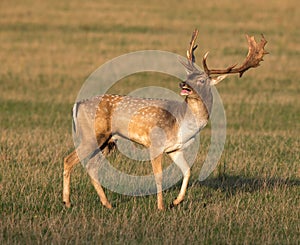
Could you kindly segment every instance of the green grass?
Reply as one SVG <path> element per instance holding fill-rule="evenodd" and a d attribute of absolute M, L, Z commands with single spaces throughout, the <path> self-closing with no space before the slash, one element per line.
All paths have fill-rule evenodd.
<path fill-rule="evenodd" d="M 294 0 L 286 1 L 151 1 L 146 4 L 142 1 L 2 1 L 0 5 L 0 228 L 0 244 L 97 244 L 101 243 L 114 244 L 164 244 L 298 244 L 300 239 L 300 178 L 299 103 L 300 81 L 299 62 L 300 20 L 297 10 L 298 2 Z M 218 166 L 208 179 L 203 182 L 198 182 L 198 176 L 209 146 L 210 138 L 210 124 L 201 134 L 201 147 L 192 171 L 192 176 L 185 201 L 179 207 L 163 212 L 156 211 L 156 196 L 134 197 L 122 195 L 106 190 L 108 198 L 115 208 L 111 211 L 102 207 L 83 167 L 79 165 L 74 169 L 71 185 L 72 208 L 66 209 L 62 203 L 62 181 L 63 159 L 73 148 L 70 111 L 82 84 L 91 72 L 107 61 L 125 53 L 146 49 L 156 49 L 174 52 L 184 56 L 191 33 L 196 26 L 201 31 L 198 40 L 197 60 L 199 64 L 204 53 L 210 51 L 208 62 L 210 67 L 223 67 L 242 60 L 247 52 L 245 33 L 255 36 L 258 41 L 262 32 L 268 41 L 266 48 L 270 53 L 259 68 L 248 71 L 241 80 L 235 76 L 226 79 L 217 87 L 225 108 L 227 120 L 227 137 L 224 151 Z M 178 92 L 178 80 L 161 74 L 143 73 L 123 79 L 109 91 L 124 94 L 145 86 L 162 86 Z M 151 164 L 130 161 L 117 153 L 110 157 L 115 167 L 129 173 L 146 174 L 151 172 Z M 176 197 L 180 188 L 179 183 L 163 193 L 166 206 Z M 166 157 L 165 166 L 171 163 Z"/>

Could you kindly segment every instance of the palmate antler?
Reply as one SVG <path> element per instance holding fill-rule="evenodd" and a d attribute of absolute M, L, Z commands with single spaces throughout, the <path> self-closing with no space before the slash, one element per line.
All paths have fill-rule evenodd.
<path fill-rule="evenodd" d="M 236 67 L 237 64 L 228 67 L 228 68 L 221 70 L 223 69 L 209 69 L 206 63 L 208 52 L 204 55 L 203 60 L 203 68 L 205 72 L 208 76 L 215 74 L 226 74 L 239 73 L 240 77 L 242 76 L 244 72 L 251 68 L 254 68 L 260 65 L 259 63 L 263 60 L 263 56 L 269 53 L 264 50 L 264 46 L 265 46 L 267 42 L 263 35 L 262 36 L 261 43 L 257 44 L 253 36 L 249 37 L 250 36 L 246 35 L 248 42 L 249 47 L 248 48 L 248 53 L 246 58 L 242 65 L 238 67 Z"/>

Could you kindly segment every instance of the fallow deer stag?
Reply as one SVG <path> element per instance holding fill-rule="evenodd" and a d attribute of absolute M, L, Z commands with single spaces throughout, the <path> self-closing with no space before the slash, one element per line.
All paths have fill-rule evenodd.
<path fill-rule="evenodd" d="M 162 157 L 163 153 L 167 153 L 183 173 L 183 179 L 181 188 L 178 197 L 171 203 L 171 207 L 177 205 L 183 201 L 190 176 L 190 167 L 184 157 L 183 153 L 183 149 L 189 145 L 200 131 L 207 124 L 211 110 L 213 101 L 211 86 L 216 85 L 225 78 L 228 74 L 239 73 L 240 78 L 244 72 L 251 68 L 257 67 L 267 52 L 263 49 L 267 42 L 263 36 L 260 43 L 256 43 L 254 37 L 246 36 L 249 45 L 247 57 L 240 67 L 234 65 L 224 69 L 209 69 L 207 65 L 207 52 L 203 58 L 203 71 L 198 70 L 194 64 L 195 60 L 194 51 L 198 46 L 194 44 L 198 34 L 198 30 L 195 30 L 192 35 L 189 48 L 187 52 L 187 63 L 183 62 L 187 72 L 187 79 L 179 84 L 181 91 L 181 95 L 185 96 L 184 102 L 166 100 L 137 98 L 126 96 L 106 94 L 94 97 L 90 99 L 75 103 L 73 110 L 73 121 L 75 125 L 75 130 L 80 130 L 84 138 L 84 128 L 86 124 L 92 122 L 94 131 L 99 149 L 104 153 L 108 152 L 115 139 L 119 137 L 125 138 L 149 148 L 152 166 L 155 177 L 157 192 L 157 201 L 158 209 L 164 209 L 162 189 Z M 70 173 L 75 164 L 79 163 L 80 160 L 75 149 L 73 152 L 64 159 L 63 188 L 63 200 L 66 206 L 70 208 Z M 103 205 L 108 208 L 112 208 L 97 177 L 87 170 L 91 178 L 91 181 L 97 192 Z M 95 110 L 93 119 L 90 116 L 91 108 Z M 162 140 L 159 131 L 163 130 L 165 138 Z M 88 142 L 83 140 L 81 144 Z"/>

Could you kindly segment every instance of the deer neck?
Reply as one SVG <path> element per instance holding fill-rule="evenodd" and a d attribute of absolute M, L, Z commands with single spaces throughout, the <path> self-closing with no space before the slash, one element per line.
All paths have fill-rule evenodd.
<path fill-rule="evenodd" d="M 202 99 L 198 98 L 191 98 L 187 96 L 185 99 L 185 102 L 188 107 L 188 110 L 192 115 L 195 119 L 197 124 L 200 126 L 198 127 L 203 127 L 200 125 L 204 123 L 206 124 L 209 118 L 209 113 L 211 108 L 209 101 L 208 103 L 204 103 Z"/>
<path fill-rule="evenodd" d="M 177 120 L 180 126 L 178 130 L 177 139 L 178 144 L 185 144 L 195 137 L 196 134 L 200 132 L 201 129 L 205 127 L 208 121 L 209 115 L 208 111 L 209 111 L 201 99 L 196 98 L 192 98 L 186 97 L 184 102 L 178 107 L 177 116 Z"/>

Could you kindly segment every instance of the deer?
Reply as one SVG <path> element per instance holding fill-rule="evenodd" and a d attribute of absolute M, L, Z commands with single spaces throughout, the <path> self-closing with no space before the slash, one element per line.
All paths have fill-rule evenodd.
<path fill-rule="evenodd" d="M 181 170 L 183 177 L 179 193 L 170 205 L 171 208 L 180 204 L 184 200 L 191 174 L 190 167 L 184 156 L 183 150 L 191 144 L 197 135 L 208 123 L 212 107 L 213 99 L 211 88 L 219 83 L 230 74 L 239 74 L 240 78 L 248 69 L 258 67 L 267 53 L 264 48 L 267 42 L 263 35 L 260 43 L 255 42 L 254 36 L 245 35 L 248 42 L 248 53 L 244 61 L 240 66 L 232 65 L 224 69 L 209 69 L 207 63 L 208 51 L 202 58 L 203 72 L 196 67 L 194 51 L 199 46 L 194 44 L 199 33 L 197 29 L 193 31 L 187 54 L 187 61 L 181 61 L 187 72 L 186 80 L 179 83 L 180 93 L 184 98 L 183 102 L 172 100 L 139 98 L 123 95 L 105 94 L 77 102 L 73 105 L 73 126 L 75 131 L 80 131 L 85 138 L 85 125 L 89 124 L 93 129 L 99 151 L 105 156 L 113 149 L 118 138 L 124 138 L 148 148 L 151 156 L 151 163 L 156 185 L 157 205 L 158 210 L 164 210 L 162 183 L 162 160 L 163 154 L 167 154 L 176 165 Z M 74 166 L 80 162 L 77 148 L 64 158 L 63 181 L 63 201 L 66 207 L 70 208 L 70 175 Z M 97 176 L 90 170 L 94 166 L 88 166 L 87 172 L 103 206 L 111 210 L 112 207 Z M 80 142 L 80 144 L 89 144 L 88 137 Z M 95 113 L 90 113 L 91 109 Z"/>

